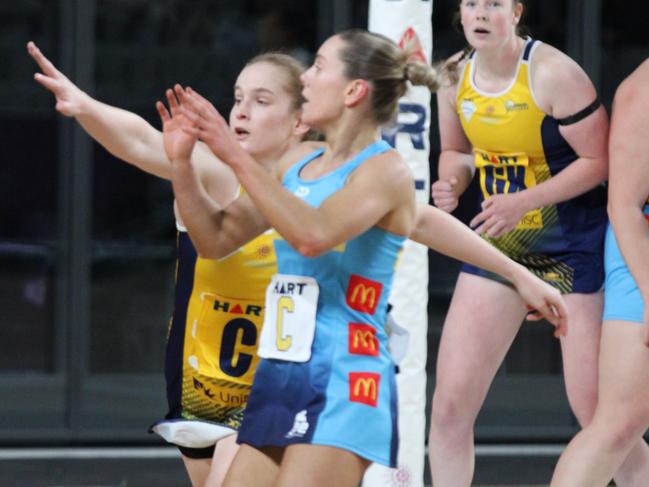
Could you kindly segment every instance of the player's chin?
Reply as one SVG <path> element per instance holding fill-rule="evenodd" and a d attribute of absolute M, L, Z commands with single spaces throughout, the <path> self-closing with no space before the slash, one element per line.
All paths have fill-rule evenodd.
<path fill-rule="evenodd" d="M 248 138 L 244 138 L 238 139 L 239 146 L 246 152 L 252 155 L 256 152 L 256 146 L 253 140 L 252 142 L 249 137 Z"/>

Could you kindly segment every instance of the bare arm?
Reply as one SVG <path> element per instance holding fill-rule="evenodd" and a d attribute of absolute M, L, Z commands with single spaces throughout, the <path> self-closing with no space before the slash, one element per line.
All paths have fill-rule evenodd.
<path fill-rule="evenodd" d="M 410 238 L 438 252 L 495 273 L 512 282 L 528 305 L 537 310 L 549 321 L 557 327 L 556 335 L 565 335 L 567 323 L 567 311 L 558 291 L 531 274 L 527 269 L 513 261 L 489 244 L 454 217 L 430 205 L 417 203 L 415 226 Z"/>
<path fill-rule="evenodd" d="M 233 168 L 239 180 L 266 220 L 299 252 L 306 256 L 316 256 L 356 236 L 375 225 L 397 234 L 409 235 L 414 215 L 414 186 L 409 168 L 394 150 L 374 156 L 371 164 L 365 164 L 356 169 L 343 188 L 328 198 L 316 209 L 284 189 L 277 178 L 269 174 L 246 153 L 242 149 L 227 128 L 225 121 L 211 104 L 197 93 L 187 90 L 184 114 L 198 127 L 193 133 L 205 141 L 214 153 Z M 303 152 L 305 146 L 299 146 L 293 153 L 285 156 L 287 161 L 294 161 L 295 154 Z"/>
<path fill-rule="evenodd" d="M 192 126 L 191 122 L 180 114 L 176 99 L 172 95 L 168 97 L 170 107 L 169 111 L 161 102 L 156 105 L 162 121 L 166 125 L 173 119 L 182 130 L 164 131 L 163 136 L 165 155 L 170 161 L 172 181 L 178 211 L 199 254 L 207 258 L 217 258 L 228 255 L 269 227 L 246 194 L 227 205 L 221 205 L 207 194 L 205 187 L 200 181 L 192 160 L 192 154 L 197 141 L 196 137 L 184 129 Z"/>
<path fill-rule="evenodd" d="M 586 192 L 607 179 L 608 173 L 608 117 L 605 108 L 601 105 L 598 110 L 578 122 L 559 127 L 560 133 L 577 154 L 578 158 L 553 178 L 525 191 L 525 208 L 533 209 L 568 200 Z M 594 86 L 582 68 L 570 58 L 548 46 L 543 46 L 552 51 L 539 59 L 533 82 L 541 108 L 557 120 L 576 114 L 598 98 Z"/>
<path fill-rule="evenodd" d="M 472 231 L 458 219 L 430 205 L 418 203 L 416 213 L 415 226 L 410 238 L 440 253 L 498 274 L 513 282 L 516 273 L 522 268 Z"/>
<path fill-rule="evenodd" d="M 410 172 L 397 153 L 391 152 L 373 156 L 373 163 L 363 165 L 355 170 L 344 187 L 325 200 L 320 207 L 314 208 L 285 190 L 278 181 L 242 157 L 237 159 L 235 172 L 257 206 L 272 225 L 293 247 L 305 256 L 316 256 L 362 233 L 376 224 L 394 233 L 409 234 L 414 212 L 414 200 L 413 185 Z"/>
<path fill-rule="evenodd" d="M 649 226 L 642 210 L 649 195 L 649 138 L 647 132 L 649 121 L 649 60 L 647 60 L 623 82 L 616 92 L 611 126 L 610 145 L 610 159 L 609 214 L 616 238 L 625 261 L 639 288 L 645 304 L 645 343 L 649 345 L 649 326 L 647 322 L 649 297 Z"/>
<path fill-rule="evenodd" d="M 444 211 L 451 212 L 457 207 L 459 198 L 470 184 L 475 171 L 471 145 L 465 135 L 455 108 L 455 97 L 457 86 L 440 89 L 437 94 L 438 104 L 438 114 L 441 148 L 438 165 L 438 180 L 432 184 L 432 194 L 435 205 Z"/>
<path fill-rule="evenodd" d="M 600 106 L 595 112 L 572 124 L 560 126 L 558 131 L 579 157 L 554 176 L 536 186 L 514 193 L 492 195 L 482 203 L 482 210 L 470 223 L 478 233 L 486 232 L 490 237 L 498 237 L 514 228 L 523 216 L 529 211 L 571 199 L 590 190 L 606 180 L 608 169 L 607 143 L 608 139 L 608 118 L 604 107 Z M 594 86 L 582 69 L 566 55 L 547 45 L 541 45 L 533 59 L 532 77 L 538 103 L 542 110 L 558 120 L 572 116 L 591 104 L 597 97 Z"/>
<path fill-rule="evenodd" d="M 116 157 L 129 163 L 146 172 L 165 179 L 171 179 L 171 166 L 164 149 L 162 133 L 137 114 L 103 103 L 91 97 L 81 90 L 52 64 L 42 53 L 34 43 L 30 42 L 27 47 L 29 53 L 43 72 L 35 74 L 35 80 L 56 96 L 56 109 L 65 116 L 74 117 L 89 135 Z M 218 200 L 227 201 L 232 198 L 237 187 L 236 180 L 232 171 L 215 157 L 208 148 L 199 142 L 192 156 L 201 180 L 209 189 L 210 195 Z M 167 131 L 177 130 L 170 118 L 163 122 L 163 129 Z"/>
<path fill-rule="evenodd" d="M 209 197 L 204 188 L 200 183 L 189 159 L 178 158 L 172 161 L 172 183 L 178 208 L 184 224 L 197 251 L 203 258 L 221 258 L 231 253 L 270 227 L 247 194 L 238 198 L 224 208 L 218 205 L 214 200 Z"/>
<path fill-rule="evenodd" d="M 43 72 L 34 74 L 35 80 L 51 92 L 56 98 L 56 109 L 63 115 L 75 118 L 88 134 L 115 156 L 139 167 L 145 171 L 170 180 L 170 166 L 162 145 L 162 134 L 141 117 L 133 113 L 100 102 L 94 99 L 81 90 L 52 64 L 42 53 L 34 43 L 30 42 L 27 47 L 29 53 Z"/>

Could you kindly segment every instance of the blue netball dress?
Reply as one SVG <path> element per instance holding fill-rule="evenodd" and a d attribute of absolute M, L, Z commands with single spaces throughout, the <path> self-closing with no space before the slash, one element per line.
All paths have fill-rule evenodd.
<path fill-rule="evenodd" d="M 606 235 L 605 246 L 605 256 L 604 263 L 606 275 L 604 290 L 605 294 L 603 317 L 604 321 L 613 320 L 626 321 L 644 324 L 644 302 L 639 289 L 623 257 L 618 245 L 612 226 L 609 225 Z M 643 210 L 645 216 L 649 221 L 649 205 L 646 205 Z"/>
<path fill-rule="evenodd" d="M 237 441 L 256 447 L 277 446 L 305 443 L 339 447 L 371 461 L 395 467 L 398 442 L 395 366 L 387 350 L 387 338 L 383 326 L 396 263 L 405 238 L 373 226 L 364 233 L 315 258 L 303 257 L 282 239 L 274 241 L 279 269 L 267 292 L 267 318 L 264 323 L 259 352 L 262 356 Z M 338 169 L 315 180 L 300 179 L 300 169 L 323 153 L 322 149 L 311 154 L 288 170 L 283 179 L 284 187 L 313 207 L 318 207 L 326 199 L 344 186 L 350 173 L 369 158 L 391 148 L 385 141 L 376 141 Z"/>

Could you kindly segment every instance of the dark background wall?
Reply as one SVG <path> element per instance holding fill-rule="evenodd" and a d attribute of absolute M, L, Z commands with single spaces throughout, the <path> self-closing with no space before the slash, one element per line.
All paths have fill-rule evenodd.
<path fill-rule="evenodd" d="M 259 51 L 282 48 L 309 62 L 321 39 L 347 26 L 367 26 L 367 1 L 321 0 L 304 1 L 220 0 L 7 0 L 0 2 L 0 218 L 0 410 L 0 444 L 155 442 L 145 428 L 165 412 L 163 369 L 164 340 L 172 305 L 175 241 L 170 183 L 143 174 L 114 158 L 87 138 L 75 123 L 56 114 L 52 97 L 31 79 L 35 67 L 24 49 L 31 39 L 73 80 L 99 100 L 134 111 L 158 127 L 154 103 L 173 82 L 189 84 L 208 96 L 223 113 L 229 110 L 234 79 L 246 60 Z M 568 438 L 577 428 L 563 395 L 559 349 L 548 326 L 525 324 L 501 370 L 478 423 L 477 438 L 481 441 L 554 441 Z M 641 1 L 587 0 L 530 1 L 526 18 L 531 34 L 564 50 L 582 64 L 598 86 L 603 102 L 609 107 L 616 85 L 649 54 L 649 39 L 640 10 Z M 457 272 L 457 263 L 431 253 L 430 276 L 429 372 L 431 379 L 443 317 Z M 462 36 L 450 26 L 456 0 L 434 1 L 434 58 L 443 58 L 463 47 Z M 431 171 L 434 177 L 439 146 L 436 123 L 431 130 Z M 469 194 L 456 214 L 463 219 L 468 215 L 473 203 Z"/>

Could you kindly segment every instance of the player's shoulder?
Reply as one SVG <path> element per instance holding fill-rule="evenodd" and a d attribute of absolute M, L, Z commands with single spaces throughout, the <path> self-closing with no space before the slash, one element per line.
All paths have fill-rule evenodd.
<path fill-rule="evenodd" d="M 412 185 L 412 171 L 404 159 L 398 151 L 392 148 L 371 156 L 371 164 L 362 164 L 359 172 L 369 174 L 371 179 L 377 184 L 382 181 L 391 186 L 405 184 Z"/>
<path fill-rule="evenodd" d="M 325 142 L 315 141 L 304 141 L 297 144 L 286 151 L 281 157 L 277 169 L 282 176 L 288 169 L 304 159 L 306 157 L 319 150 L 324 150 L 325 146 Z"/>
<path fill-rule="evenodd" d="M 305 141 L 296 145 L 290 149 L 284 154 L 283 159 L 289 167 L 293 165 L 301 160 L 305 157 L 317 151 L 325 148 L 325 143 L 317 141 Z"/>
<path fill-rule="evenodd" d="M 546 43 L 539 43 L 535 50 L 534 54 L 531 61 L 534 80 L 536 85 L 554 85 L 576 77 L 586 77 L 585 73 L 578 63 L 565 53 L 553 46 Z"/>
<path fill-rule="evenodd" d="M 646 89 L 649 85 L 649 58 L 648 58 L 636 68 L 619 86 L 616 91 L 615 98 L 616 100 L 629 98 L 636 100 L 644 99 L 645 100 L 649 99 L 649 90 Z"/>
<path fill-rule="evenodd" d="M 532 58 L 531 73 L 532 85 L 540 107 L 547 113 L 556 118 L 562 118 L 574 114 L 595 100 L 597 96 L 596 89 L 587 74 L 575 60 L 555 47 L 542 43 L 536 50 Z"/>

